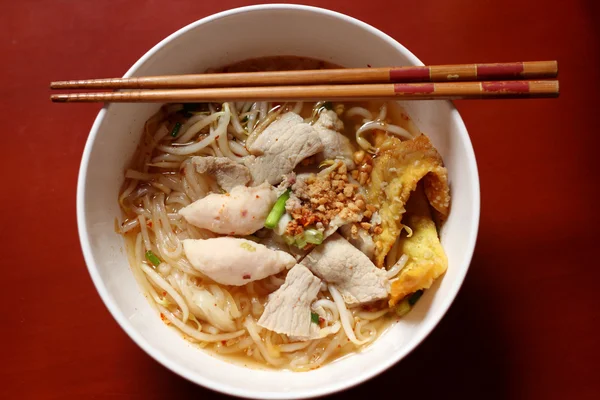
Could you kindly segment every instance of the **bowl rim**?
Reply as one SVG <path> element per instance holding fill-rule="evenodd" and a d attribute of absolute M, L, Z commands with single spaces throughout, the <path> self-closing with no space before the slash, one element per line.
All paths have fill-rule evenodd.
<path fill-rule="evenodd" d="M 308 388 L 300 392 L 280 393 L 261 392 L 238 388 L 212 381 L 196 371 L 184 367 L 157 352 L 149 342 L 135 329 L 112 299 L 98 271 L 92 252 L 85 215 L 86 215 L 85 196 L 90 155 L 101 125 L 112 104 L 105 105 L 99 112 L 92 126 L 83 151 L 77 182 L 76 205 L 76 214 L 80 244 L 88 271 L 95 287 L 107 309 L 120 326 L 137 345 L 156 361 L 189 381 L 215 391 L 243 398 L 284 399 L 312 398 L 331 394 L 351 388 L 373 378 L 399 362 L 423 342 L 446 314 L 461 288 L 473 257 L 478 232 L 480 215 L 480 186 L 478 170 L 474 152 L 466 127 L 459 113 L 452 103 L 448 101 L 452 118 L 457 125 L 460 138 L 468 156 L 466 160 L 470 173 L 469 180 L 473 186 L 473 217 L 468 228 L 470 233 L 466 241 L 465 250 L 467 254 L 466 267 L 456 276 L 456 283 L 441 306 L 439 316 L 425 326 L 421 336 L 408 341 L 401 351 L 392 354 L 380 364 L 364 369 L 358 374 L 319 388 Z M 376 28 L 356 18 L 324 8 L 295 4 L 282 4 L 277 3 L 253 5 L 235 8 L 216 13 L 197 20 L 177 30 L 152 47 L 129 68 L 123 77 L 130 77 L 160 49 L 174 39 L 203 24 L 236 14 L 269 10 L 307 11 L 343 20 L 377 36 L 399 50 L 416 65 L 424 65 L 413 53 L 393 38 Z"/>

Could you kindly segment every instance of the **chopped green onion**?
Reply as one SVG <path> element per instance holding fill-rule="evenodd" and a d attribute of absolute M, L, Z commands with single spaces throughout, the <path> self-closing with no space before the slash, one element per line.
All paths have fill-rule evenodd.
<path fill-rule="evenodd" d="M 285 243 L 289 245 L 294 245 L 299 248 L 302 249 L 309 244 L 319 245 L 323 242 L 324 238 L 323 232 L 316 229 L 310 228 L 312 229 L 306 229 L 303 233 L 293 236 L 287 235 L 283 235 L 282 237 Z"/>
<path fill-rule="evenodd" d="M 145 254 L 146 259 L 155 266 L 157 266 L 161 264 L 161 261 L 151 250 L 147 250 Z"/>
<path fill-rule="evenodd" d="M 408 302 L 410 306 L 413 306 L 419 300 L 423 293 L 423 291 L 422 289 L 415 292 L 408 298 Z"/>
<path fill-rule="evenodd" d="M 328 101 L 323 103 L 323 108 L 327 109 L 328 110 L 333 110 L 333 106 L 332 102 L 331 102 Z"/>
<path fill-rule="evenodd" d="M 308 243 L 304 234 L 299 234 L 294 237 L 295 241 L 295 245 L 301 249 L 303 249 Z"/>
<path fill-rule="evenodd" d="M 401 317 L 407 314 L 411 309 L 408 299 L 404 299 L 397 305 L 395 311 L 397 315 L 397 316 Z"/>
<path fill-rule="evenodd" d="M 241 121 L 242 123 L 246 123 L 249 119 L 249 116 L 245 116 Z"/>
<path fill-rule="evenodd" d="M 176 122 L 171 132 L 171 136 L 174 137 L 176 137 L 177 136 L 182 125 L 181 122 Z"/>
<path fill-rule="evenodd" d="M 292 236 L 287 235 L 283 235 L 283 239 L 286 244 L 290 245 L 294 245 L 295 243 L 295 238 Z"/>
<path fill-rule="evenodd" d="M 318 245 L 322 243 L 324 238 L 323 232 L 320 231 L 316 229 L 308 229 L 304 231 L 304 237 L 306 241 L 307 242 L 313 244 Z"/>
<path fill-rule="evenodd" d="M 250 252 L 255 252 L 256 250 L 256 248 L 250 244 L 245 242 L 244 242 L 240 244 L 240 247 Z"/>
<path fill-rule="evenodd" d="M 319 324 L 319 315 L 317 313 L 313 312 L 311 312 L 311 322 L 316 323 L 314 324 Z"/>
<path fill-rule="evenodd" d="M 272 209 L 266 219 L 265 223 L 265 227 L 271 229 L 275 228 L 281 218 L 285 212 L 285 205 L 290 196 L 290 192 L 289 189 L 278 198 Z"/>

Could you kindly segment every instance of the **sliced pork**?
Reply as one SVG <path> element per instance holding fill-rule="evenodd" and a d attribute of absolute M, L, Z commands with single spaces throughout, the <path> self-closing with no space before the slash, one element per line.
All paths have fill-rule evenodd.
<path fill-rule="evenodd" d="M 304 122 L 303 118 L 297 114 L 288 112 L 269 125 L 248 148 L 251 155 L 244 158 L 244 165 L 248 167 L 253 178 L 253 185 L 259 185 L 265 182 L 274 185 L 282 181 L 284 175 L 288 174 L 304 159 L 322 151 L 323 147 L 317 130 L 310 125 Z"/>
<path fill-rule="evenodd" d="M 323 144 L 323 151 L 319 156 L 319 161 L 331 159 L 342 159 L 349 169 L 354 168 L 353 156 L 354 150 L 350 140 L 345 136 L 339 132 L 343 129 L 343 124 L 334 111 L 328 110 L 321 113 L 318 119 L 313 126 L 319 134 L 319 138 Z"/>
<path fill-rule="evenodd" d="M 338 234 L 335 233 L 314 249 L 302 260 L 301 264 L 306 266 L 316 275 L 327 282 L 336 285 L 346 303 L 351 305 L 370 302 L 388 297 L 386 272 L 376 267 L 367 256 Z"/>
<path fill-rule="evenodd" d="M 353 224 L 348 224 L 340 227 L 340 231 L 343 236 L 347 240 L 355 247 L 365 254 L 368 258 L 372 260 L 374 256 L 375 248 L 375 244 L 370 234 L 365 229 L 361 228 L 357 228 L 356 232 L 352 232 L 353 228 Z"/>
<path fill-rule="evenodd" d="M 244 186 L 251 181 L 251 175 L 248 168 L 225 157 L 201 156 L 192 157 L 192 162 L 195 166 L 198 173 L 203 174 L 209 174 L 214 176 L 219 186 L 226 191 L 230 191 L 237 186 Z"/>
<path fill-rule="evenodd" d="M 304 265 L 297 264 L 288 272 L 284 284 L 277 290 L 269 295 L 265 309 L 258 322 L 258 325 L 275 332 L 292 336 L 298 339 L 307 339 L 318 334 L 319 326 L 311 321 L 311 312 L 310 305 L 316 298 L 321 286 L 321 281 L 308 269 Z"/>

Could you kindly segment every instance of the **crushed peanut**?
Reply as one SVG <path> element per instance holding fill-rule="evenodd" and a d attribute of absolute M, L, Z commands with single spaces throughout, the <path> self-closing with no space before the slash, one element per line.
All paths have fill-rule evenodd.
<path fill-rule="evenodd" d="M 349 203 L 348 206 L 349 209 L 355 212 L 359 212 L 360 210 L 360 208 L 355 204 L 357 203 Z"/>
<path fill-rule="evenodd" d="M 364 186 L 366 183 L 368 178 L 368 174 L 365 172 L 360 172 L 359 177 L 359 183 Z"/>
<path fill-rule="evenodd" d="M 351 236 L 353 239 L 357 239 L 358 237 L 358 228 L 356 224 L 352 224 L 351 229 Z"/>
<path fill-rule="evenodd" d="M 365 151 L 361 150 L 356 152 L 353 155 L 353 159 L 356 164 L 361 164 L 365 157 Z"/>
<path fill-rule="evenodd" d="M 343 195 L 346 197 L 352 197 L 354 191 L 354 187 L 350 184 L 346 184 L 343 191 Z"/>
<path fill-rule="evenodd" d="M 364 196 L 360 195 L 354 196 L 359 186 L 348 183 L 348 170 L 346 164 L 342 163 L 337 169 L 325 175 L 317 175 L 308 177 L 304 180 L 297 181 L 293 186 L 294 208 L 288 209 L 293 219 L 287 226 L 286 234 L 291 235 L 301 234 L 306 227 L 315 225 L 324 228 L 328 227 L 330 222 L 334 217 L 338 216 L 344 220 L 357 219 L 361 218 L 360 214 L 365 208 Z"/>
<path fill-rule="evenodd" d="M 372 166 L 370 164 L 364 163 L 366 164 L 362 164 L 359 168 L 359 171 L 362 172 L 371 173 L 372 169 Z"/>
<path fill-rule="evenodd" d="M 355 202 L 356 206 L 362 211 L 363 210 L 365 210 L 366 206 L 364 200 L 361 198 L 357 196 L 357 200 Z"/>

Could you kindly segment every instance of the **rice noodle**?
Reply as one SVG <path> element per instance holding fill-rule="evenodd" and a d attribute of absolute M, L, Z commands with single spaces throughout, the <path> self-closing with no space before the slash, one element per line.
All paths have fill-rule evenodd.
<path fill-rule="evenodd" d="M 294 106 L 291 111 L 292 112 L 297 113 L 295 114 L 300 114 L 301 111 L 303 107 L 304 102 L 296 102 Z"/>
<path fill-rule="evenodd" d="M 185 193 L 189 197 L 194 201 L 198 199 L 203 197 L 208 191 L 208 186 L 203 178 L 198 174 L 196 172 L 191 162 L 186 162 L 184 167 L 185 175 L 185 181 L 189 186 L 191 190 L 190 191 L 186 190 Z"/>
<path fill-rule="evenodd" d="M 224 308 L 224 302 L 219 302 L 219 301 L 214 294 L 205 289 L 194 289 L 191 296 L 192 303 L 198 306 L 201 311 L 202 311 L 199 316 L 207 320 L 221 330 L 227 331 L 231 331 L 235 329 L 235 323 L 234 323 L 230 313 Z"/>
<path fill-rule="evenodd" d="M 179 293 L 176 292 L 170 284 L 155 271 L 147 265 L 141 262 L 140 267 L 153 282 L 170 295 L 177 304 L 181 310 L 183 314 L 183 323 L 185 323 L 189 316 L 189 309 L 186 303 Z"/>
<path fill-rule="evenodd" d="M 148 294 L 152 298 L 156 304 L 159 304 L 164 306 L 168 305 L 168 301 L 166 299 L 162 299 L 156 292 L 154 288 L 148 280 L 146 275 L 139 266 L 141 265 L 143 258 L 143 252 L 142 239 L 141 234 L 137 234 L 135 239 L 134 252 L 133 256 L 130 254 L 127 255 L 130 260 L 130 265 L 132 266 L 132 270 L 136 279 L 142 288 L 144 292 Z"/>
<path fill-rule="evenodd" d="M 152 249 L 152 247 L 147 228 L 146 221 L 146 217 L 143 215 L 138 215 L 139 227 L 140 225 L 141 231 L 141 236 L 143 239 L 144 246 L 146 251 Z"/>
<path fill-rule="evenodd" d="M 193 267 L 185 256 L 183 239 L 207 239 L 218 235 L 190 224 L 178 211 L 210 193 L 219 191 L 216 181 L 210 174 L 199 174 L 191 160 L 193 156 L 218 156 L 239 162 L 250 153 L 247 149 L 265 129 L 284 112 L 294 112 L 306 118 L 312 107 L 316 117 L 324 108 L 324 102 L 316 103 L 291 102 L 279 105 L 269 102 L 230 102 L 219 105 L 208 103 L 209 112 L 191 115 L 185 122 L 172 114 L 182 110 L 182 105 L 167 105 L 145 124 L 143 140 L 133 162 L 125 175 L 126 179 L 119 197 L 119 202 L 126 216 L 119 228 L 126 241 L 127 254 L 134 275 L 141 289 L 162 314 L 163 318 L 201 347 L 207 346 L 218 354 L 243 356 L 258 362 L 299 371 L 310 370 L 372 341 L 379 333 L 389 309 L 386 303 L 378 302 L 370 312 L 358 307 L 347 307 L 337 288 L 323 283 L 310 309 L 321 318 L 318 332 L 308 340 L 276 333 L 258 326 L 256 321 L 262 316 L 269 294 L 279 289 L 285 281 L 287 271 L 239 287 L 225 286 L 215 283 Z M 353 107 L 344 112 L 344 104 L 335 104 L 337 114 L 359 119 L 363 124 L 356 143 L 373 148 L 367 139 L 369 130 L 385 128 L 398 133 L 402 128 L 387 124 L 388 110 L 385 104 L 372 112 L 364 107 Z M 388 277 L 395 277 L 402 267 L 396 258 L 398 247 L 396 243 L 386 258 Z M 162 262 L 154 268 L 146 258 L 146 251 L 152 251 Z M 175 121 L 182 121 L 179 137 L 173 138 L 169 134 Z M 338 160 L 319 173 L 326 174 L 337 169 L 342 162 Z"/>
<path fill-rule="evenodd" d="M 138 184 L 139 181 L 136 179 L 131 179 L 128 184 L 124 191 L 120 194 L 119 199 L 119 203 L 121 207 L 125 208 L 124 199 L 128 197 L 134 190 Z"/>
<path fill-rule="evenodd" d="M 183 188 L 180 180 L 177 178 L 170 176 L 162 175 L 158 177 L 158 182 L 168 188 L 174 191 L 181 191 Z"/>
<path fill-rule="evenodd" d="M 184 323 L 177 318 L 169 311 L 163 306 L 157 306 L 161 312 L 161 314 L 183 332 L 192 338 L 202 342 L 217 342 L 224 341 L 236 338 L 243 335 L 245 333 L 243 329 L 235 332 L 223 334 L 209 334 L 201 332 L 195 329 Z"/>
<path fill-rule="evenodd" d="M 219 149 L 218 143 L 214 142 L 212 144 L 211 142 L 210 148 L 216 157 L 223 157 L 224 155 L 220 148 Z M 211 127 L 211 131 L 212 133 L 212 129 Z"/>
<path fill-rule="evenodd" d="M 126 233 L 138 227 L 139 225 L 139 220 L 137 219 L 132 219 L 134 220 L 129 220 L 122 223 L 121 226 L 121 230 L 120 228 L 121 233 Z"/>
<path fill-rule="evenodd" d="M 175 142 L 178 143 L 185 143 L 189 142 L 192 138 L 212 123 L 221 117 L 225 113 L 215 113 L 208 116 L 200 115 L 193 117 L 185 124 L 180 128 L 181 133 L 182 132 Z M 191 125 L 190 121 L 194 121 Z"/>
<path fill-rule="evenodd" d="M 358 339 L 364 342 L 369 342 L 373 340 L 374 336 L 374 332 L 369 329 L 367 329 L 367 333 L 365 334 L 362 329 L 369 326 L 369 322 L 368 321 L 364 322 L 362 320 L 358 320 L 355 325 L 354 329 L 354 333 Z"/>
<path fill-rule="evenodd" d="M 266 102 L 260 102 L 259 105 L 259 122 L 262 122 L 267 116 L 268 112 L 270 108 Z"/>
<path fill-rule="evenodd" d="M 170 194 L 171 190 L 170 188 L 161 183 L 157 182 L 152 182 L 151 185 L 156 188 L 162 191 L 166 194 Z"/>
<path fill-rule="evenodd" d="M 350 117 L 359 116 L 363 117 L 363 119 L 367 120 L 371 120 L 374 118 L 373 117 L 370 111 L 365 108 L 361 107 L 352 107 L 346 111 L 346 116 Z"/>
<path fill-rule="evenodd" d="M 370 121 L 362 125 L 356 132 L 356 137 L 361 137 L 363 133 L 372 130 L 381 130 L 409 140 L 413 138 L 412 134 L 403 128 L 398 126 L 379 121 Z"/>
<path fill-rule="evenodd" d="M 254 130 L 254 127 L 257 121 L 257 117 L 259 112 L 258 110 L 259 106 L 259 103 L 251 103 L 249 110 L 247 124 L 247 130 L 249 134 L 252 134 Z"/>
<path fill-rule="evenodd" d="M 359 311 L 354 315 L 360 319 L 362 319 L 372 321 L 378 319 L 383 316 L 389 312 L 389 308 L 384 308 L 384 309 L 376 311 Z"/>
<path fill-rule="evenodd" d="M 158 155 L 151 159 L 152 164 L 153 163 L 166 162 L 179 162 L 179 163 L 183 162 L 186 158 L 185 156 L 181 156 L 167 153 L 163 153 L 163 154 Z"/>
<path fill-rule="evenodd" d="M 279 351 L 283 353 L 287 353 L 294 352 L 304 349 L 310 345 L 312 343 L 309 341 L 303 341 L 301 342 L 296 342 L 278 345 Z"/>
<path fill-rule="evenodd" d="M 320 329 L 318 336 L 320 338 L 324 338 L 327 336 L 336 334 L 340 329 L 341 325 L 339 321 L 337 321 L 333 324 Z"/>
<path fill-rule="evenodd" d="M 213 131 L 206 137 L 196 143 L 185 146 L 179 147 L 161 145 L 157 147 L 159 150 L 173 154 L 180 155 L 187 155 L 195 153 L 201 150 L 207 146 L 214 142 L 215 138 L 220 135 L 226 135 L 226 129 L 229 122 L 229 113 L 225 114 L 226 113 L 217 113 L 212 115 L 213 116 L 218 114 L 219 120 L 217 128 Z M 202 121 L 203 124 L 205 121 Z"/>
<path fill-rule="evenodd" d="M 275 358 L 270 355 L 261 338 L 258 331 L 258 328 L 251 316 L 247 316 L 244 321 L 244 326 L 258 349 L 263 358 L 270 364 L 276 366 L 281 365 L 285 360 Z"/>
<path fill-rule="evenodd" d="M 231 354 L 240 352 L 248 348 L 254 344 L 254 342 L 251 337 L 247 337 L 234 344 L 230 345 L 222 345 L 215 347 L 215 351 L 220 354 Z"/>
<path fill-rule="evenodd" d="M 155 163 L 149 163 L 148 166 L 159 168 L 170 169 L 175 169 L 179 168 L 180 164 L 181 163 L 175 162 L 159 162 Z"/>
<path fill-rule="evenodd" d="M 397 256 L 399 244 L 399 239 L 397 239 L 392 246 L 389 251 L 385 258 L 385 266 L 388 271 L 398 260 L 398 256 Z"/>
<path fill-rule="evenodd" d="M 274 332 L 270 331 L 269 330 L 266 334 L 264 339 L 265 347 L 269 353 L 271 357 L 279 358 L 281 357 L 281 353 L 278 347 L 273 344 L 272 339 Z"/>
<path fill-rule="evenodd" d="M 237 109 L 236 103 L 230 103 L 231 120 L 232 132 L 234 136 L 239 140 L 244 140 L 247 138 L 248 134 L 244 129 L 241 124 L 239 119 L 239 115 Z"/>
<path fill-rule="evenodd" d="M 325 313 L 321 315 L 325 320 L 330 321 L 334 321 L 339 320 L 340 316 L 338 309 L 335 303 L 330 300 L 326 299 L 319 299 L 313 303 L 313 308 L 315 311 L 319 308 L 321 308 L 329 314 Z"/>
<path fill-rule="evenodd" d="M 248 151 L 243 145 L 236 141 L 232 140 L 230 140 L 228 144 L 232 151 L 233 152 L 237 155 L 242 157 L 245 156 L 249 155 Z"/>
<path fill-rule="evenodd" d="M 352 325 L 353 325 L 352 316 L 350 312 L 346 308 L 343 298 L 334 285 L 329 285 L 329 289 L 331 294 L 338 309 L 342 326 L 346 335 L 351 342 L 357 345 L 361 345 L 366 343 L 368 341 L 361 341 L 357 339 L 354 333 Z"/>
<path fill-rule="evenodd" d="M 385 103 L 380 107 L 380 111 L 376 119 L 379 121 L 384 121 L 387 115 L 387 104 Z"/>
<path fill-rule="evenodd" d="M 337 348 L 339 344 L 340 344 L 342 340 L 342 336 L 335 336 L 337 337 L 333 338 L 316 362 L 315 364 L 318 366 L 323 364 Z"/>
<path fill-rule="evenodd" d="M 406 264 L 408 260 L 408 256 L 404 253 L 398 260 L 386 273 L 386 278 L 390 279 L 394 278 L 403 269 Z"/>
<path fill-rule="evenodd" d="M 222 134 L 216 136 L 216 141 L 218 148 L 223 155 L 228 158 L 232 160 L 237 162 L 241 162 L 241 157 L 232 152 L 229 146 L 228 136 L 225 129 Z M 224 102 L 223 107 L 225 115 L 219 121 L 220 125 L 222 121 L 227 126 L 229 124 L 231 116 L 229 104 Z"/>
<path fill-rule="evenodd" d="M 249 148 L 254 142 L 266 127 L 274 121 L 280 114 L 283 109 L 282 107 L 278 107 L 262 120 L 260 122 L 253 130 L 246 140 L 246 148 Z"/>
<path fill-rule="evenodd" d="M 133 170 L 134 169 L 127 169 L 125 173 L 125 177 L 131 179 L 133 179 L 145 181 L 151 181 L 157 178 L 157 174 L 150 174 Z"/>
<path fill-rule="evenodd" d="M 188 197 L 185 193 L 181 192 L 171 192 L 171 194 L 166 198 L 165 203 L 166 204 L 181 204 L 182 206 L 186 206 L 190 204 L 189 198 Z"/>

